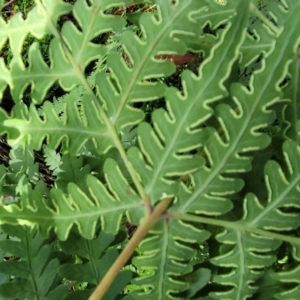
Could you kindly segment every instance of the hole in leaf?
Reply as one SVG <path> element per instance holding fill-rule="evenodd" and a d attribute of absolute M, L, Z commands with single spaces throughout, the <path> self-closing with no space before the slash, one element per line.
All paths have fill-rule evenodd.
<path fill-rule="evenodd" d="M 85 75 L 88 76 L 95 70 L 97 69 L 97 66 L 98 60 L 94 60 L 92 61 L 86 66 L 85 71 Z M 101 71 L 98 68 L 97 73 L 98 71 L 98 70 Z"/>
<path fill-rule="evenodd" d="M 287 214 L 289 213 L 294 214 L 298 214 L 299 216 L 300 211 L 300 207 L 295 204 L 294 206 L 292 203 L 287 207 L 280 207 L 279 210 L 283 213 Z"/>
<path fill-rule="evenodd" d="M 1 56 L 4 60 L 6 67 L 8 68 L 13 56 L 11 51 L 10 48 L 9 40 L 7 39 L 2 47 L 0 54 L 0 58 Z"/>
<path fill-rule="evenodd" d="M 283 89 L 288 86 L 288 85 L 291 80 L 291 76 L 289 75 L 287 75 L 279 84 L 278 86 L 282 89 Z"/>
<path fill-rule="evenodd" d="M 256 33 L 250 29 L 248 27 L 247 32 L 255 41 L 258 41 L 258 37 Z"/>

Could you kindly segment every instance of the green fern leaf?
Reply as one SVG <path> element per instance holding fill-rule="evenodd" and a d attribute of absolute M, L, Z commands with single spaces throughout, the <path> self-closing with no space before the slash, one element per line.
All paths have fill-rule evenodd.
<path fill-rule="evenodd" d="M 0 134 L 2 135 L 6 133 L 6 129 L 3 123 L 5 123 L 3 122 L 9 118 L 9 117 L 7 113 L 4 109 L 0 107 Z M 2 83 L 0 86 L 0 90 L 1 89 Z M 0 60 L 1 62 L 1 57 Z M 2 99 L 2 96 L 1 97 Z"/>
<path fill-rule="evenodd" d="M 49 170 L 53 171 L 53 175 L 55 176 L 63 170 L 60 169 L 61 163 L 62 163 L 60 154 L 46 146 L 44 146 L 43 149 L 45 160 L 46 165 L 49 166 Z"/>
<path fill-rule="evenodd" d="M 226 8 L 220 9 L 220 5 L 214 1 L 203 1 L 202 7 L 198 7 L 200 9 L 189 17 L 194 21 L 191 24 L 193 34 L 187 34 L 187 32 L 182 33 L 177 31 L 174 36 L 179 38 L 186 43 L 188 49 L 196 53 L 201 52 L 204 57 L 209 57 L 213 45 L 217 43 L 219 34 L 218 27 L 224 25 L 227 21 L 235 15 L 236 11 L 236 3 L 232 2 L 227 3 Z M 208 25 L 206 24 L 209 23 L 209 28 L 212 32 L 216 31 L 217 35 L 203 33 L 203 28 Z"/>
<path fill-rule="evenodd" d="M 30 145 L 29 146 L 27 143 L 23 146 L 21 145 L 15 148 L 13 148 L 10 152 L 10 156 L 9 167 L 8 178 L 11 175 L 15 177 L 14 181 L 17 184 L 20 178 L 24 173 L 28 176 L 28 180 L 33 183 L 36 184 L 39 179 L 38 168 L 38 164 L 34 162 L 34 155 L 33 150 Z"/>
<path fill-rule="evenodd" d="M 272 50 L 274 41 L 274 34 L 271 34 L 260 22 L 256 21 L 251 27 L 252 35 L 247 33 L 245 40 L 241 48 L 242 57 L 242 61 L 240 63 L 240 67 L 243 68 L 254 62 L 260 57 L 262 53 L 268 53 Z"/>
<path fill-rule="evenodd" d="M 257 14 L 255 17 L 251 17 L 249 21 L 249 30 L 243 46 L 241 47 L 242 57 L 242 61 L 240 65 L 242 69 L 243 68 L 254 62 L 262 53 L 268 53 L 272 50 L 274 41 L 274 37 L 283 28 L 286 18 L 287 9 L 283 3 L 276 3 L 272 1 L 268 1 L 269 3 L 259 10 L 259 14 L 265 15 L 267 20 L 272 18 L 273 22 L 277 24 L 274 26 L 277 32 L 271 32 L 259 19 L 258 21 Z M 255 12 L 258 13 L 258 10 Z"/>
<path fill-rule="evenodd" d="M 65 264 L 60 267 L 58 272 L 62 277 L 72 281 L 81 282 L 87 282 L 95 286 L 99 283 L 118 255 L 118 251 L 114 249 L 106 249 L 116 243 L 114 243 L 115 236 L 105 233 L 102 231 L 92 240 L 86 240 L 75 234 L 71 234 L 66 241 L 60 243 L 62 250 L 66 253 L 73 255 L 77 255 L 81 258 L 86 260 L 80 264 Z M 127 270 L 120 272 L 114 283 L 110 288 L 104 298 L 105 299 L 114 299 L 120 293 L 131 278 L 131 271 Z M 67 299 L 81 299 L 80 292 L 70 293 Z M 121 238 L 126 238 L 125 233 Z M 91 294 L 91 290 L 86 290 L 85 293 L 89 291 Z M 123 240 L 119 239 L 119 243 Z"/>
<path fill-rule="evenodd" d="M 107 64 L 111 73 L 111 77 L 107 78 L 105 73 L 103 72 L 98 75 L 98 93 L 107 110 L 107 113 L 113 125 L 115 125 L 118 131 L 129 125 L 137 124 L 137 122 L 133 123 L 133 110 L 127 103 L 155 100 L 164 96 L 165 88 L 164 84 L 158 81 L 157 79 L 171 75 L 175 70 L 175 66 L 168 60 L 164 61 L 160 59 L 154 58 L 158 55 L 171 54 L 177 54 L 182 55 L 186 53 L 187 49 L 186 45 L 179 39 L 172 37 L 178 31 L 187 35 L 193 30 L 194 25 L 194 21 L 190 16 L 197 13 L 203 7 L 202 3 L 189 0 L 182 2 L 178 2 L 175 6 L 170 2 L 161 1 L 157 0 L 158 18 L 151 14 L 143 14 L 138 21 L 140 27 L 142 31 L 142 38 L 137 37 L 133 32 L 124 32 L 121 39 L 122 45 L 128 59 L 127 64 L 119 53 L 113 52 L 108 55 Z M 107 83 L 103 88 L 103 82 Z"/>
<path fill-rule="evenodd" d="M 5 166 L 1 164 L 0 167 L 0 197 L 4 196 L 3 195 L 3 185 L 5 184 L 6 180 L 5 181 L 6 177 L 5 179 L 6 175 L 6 170 Z"/>
<path fill-rule="evenodd" d="M 288 81 L 288 86 L 284 90 L 284 98 L 290 100 L 286 105 L 284 109 L 284 114 L 282 111 L 278 119 L 283 123 L 283 137 L 287 137 L 294 140 L 298 144 L 300 143 L 299 130 L 297 127 L 297 123 L 299 119 L 300 113 L 300 107 L 299 103 L 300 93 L 300 77 L 299 58 L 300 50 L 299 48 L 295 50 L 294 58 L 290 64 L 289 69 L 289 73 L 287 78 L 291 78 Z"/>
<path fill-rule="evenodd" d="M 57 277 L 57 269 L 60 263 L 55 257 L 53 249 L 50 244 L 52 241 L 51 239 L 45 240 L 40 234 L 34 231 L 32 233 L 29 228 L 25 228 L 18 226 L 3 225 L 2 228 L 6 233 L 12 236 L 16 236 L 18 239 L 14 241 L 10 239 L 0 241 L 1 248 L 7 252 L 15 256 L 20 260 L 4 261 L 0 262 L 0 266 L 1 272 L 10 276 L 14 276 L 14 280 L 0 285 L 0 295 L 1 295 L 7 298 L 16 298 L 14 297 L 33 299 L 54 299 L 52 298 L 48 298 L 50 292 L 55 290 Z M 61 288 L 60 286 L 60 297 L 67 293 L 67 287 Z"/>
<path fill-rule="evenodd" d="M 230 68 L 238 55 L 238 50 L 244 38 L 248 4 L 245 3 L 238 8 L 237 15 L 230 19 L 231 24 L 224 31 L 219 43 L 214 46 L 211 56 L 204 61 L 199 70 L 200 75 L 196 77 L 190 72 L 186 72 L 182 75 L 184 90 L 184 96 L 172 87 L 167 91 L 166 96 L 168 113 L 162 109 L 154 111 L 153 116 L 154 129 L 144 123 L 138 127 L 138 140 L 141 151 L 134 147 L 128 150 L 129 158 L 145 184 L 147 194 L 151 196 L 153 203 L 165 194 L 172 195 L 176 190 L 177 186 L 173 184 L 172 176 L 180 176 L 193 173 L 204 164 L 204 160 L 198 155 L 192 155 L 188 152 L 201 148 L 207 141 L 211 137 L 211 129 L 201 129 L 201 124 L 211 116 L 213 111 L 209 104 L 229 95 L 223 84 L 229 73 Z M 214 69 L 211 69 L 210 60 L 215 60 Z M 226 44 L 221 42 L 226 39 Z"/>
<path fill-rule="evenodd" d="M 269 194 L 266 205 L 264 205 L 252 194 L 248 195 L 245 200 L 245 220 L 248 225 L 263 228 L 268 230 L 283 231 L 295 229 L 299 226 L 299 214 L 286 212 L 285 209 L 293 207 L 298 208 L 300 207 L 300 196 L 298 188 L 298 185 L 300 181 L 300 170 L 298 162 L 300 155 L 300 148 L 296 146 L 294 142 L 290 141 L 286 141 L 283 146 L 283 150 L 288 168 L 289 173 L 287 176 L 283 173 L 282 169 L 278 163 L 274 161 L 269 161 L 265 168 L 265 179 Z M 277 220 L 275 224 L 273 220 Z"/>
<path fill-rule="evenodd" d="M 300 208 L 300 196 L 298 188 L 300 180 L 299 176 L 300 172 L 297 162 L 300 155 L 300 148 L 295 145 L 292 141 L 286 141 L 283 146 L 283 150 L 285 154 L 286 162 L 289 167 L 289 177 L 285 176 L 279 164 L 273 161 L 269 161 L 265 167 L 266 179 L 266 183 L 269 193 L 269 198 L 264 206 L 253 194 L 246 195 L 244 206 L 244 216 L 242 222 L 249 226 L 263 228 L 269 230 L 276 230 L 284 231 L 294 229 L 299 226 L 299 214 L 284 212 L 285 208 L 295 207 Z M 233 287 L 229 292 L 220 294 L 219 299 L 226 297 L 245 299 L 256 292 L 255 282 L 263 275 L 265 268 L 275 262 L 277 258 L 274 252 L 280 245 L 281 241 L 253 234 L 244 233 L 234 230 L 226 230 L 217 236 L 217 240 L 227 245 L 220 256 L 210 260 L 221 267 L 234 268 L 234 270 L 224 275 L 219 275 L 214 277 L 214 282 Z M 241 280 L 246 280 L 247 284 L 241 282 Z M 298 272 L 296 269 L 291 272 Z M 277 279 L 281 276 L 275 276 Z M 236 284 L 239 280 L 240 284 Z"/>
<path fill-rule="evenodd" d="M 39 116 L 38 112 L 34 105 L 31 105 L 28 113 L 24 107 L 22 119 L 10 119 L 3 122 L 11 133 L 10 126 L 18 129 L 20 135 L 16 138 L 13 134 L 8 141 L 11 145 L 17 143 L 25 136 L 28 136 L 30 142 L 35 150 L 41 149 L 44 138 L 47 137 L 48 141 L 48 146 L 53 149 L 56 149 L 61 142 L 65 139 L 65 144 L 71 153 L 76 154 L 90 138 L 91 138 L 99 149 L 99 152 L 107 152 L 111 147 L 109 146 L 111 138 L 108 134 L 102 121 L 99 115 L 94 113 L 98 111 L 97 109 L 93 101 L 86 94 L 83 100 L 83 107 L 84 115 L 81 117 L 75 98 L 68 98 L 66 101 L 64 114 L 69 117 L 64 119 L 60 119 L 55 111 L 53 104 L 49 102 L 45 102 L 42 109 L 44 113 L 43 116 Z"/>
<path fill-rule="evenodd" d="M 218 292 L 213 293 L 215 299 L 221 299 L 227 298 L 232 299 L 245 299 L 254 294 L 259 289 L 255 285 L 255 283 L 263 274 L 264 269 L 276 261 L 274 250 L 280 246 L 281 242 L 273 239 L 259 236 L 253 234 L 243 233 L 233 230 L 225 230 L 217 236 L 217 240 L 227 245 L 221 248 L 222 254 L 216 257 L 211 259 L 211 262 L 217 265 L 229 269 L 224 275 L 217 275 L 213 277 L 213 282 L 232 288 L 225 292 L 220 293 Z"/>
<path fill-rule="evenodd" d="M 50 194 L 53 201 L 49 202 L 44 201 L 42 194 L 34 190 L 22 195 L 20 206 L 14 205 L 0 207 L 1 223 L 24 224 L 31 226 L 38 226 L 43 234 L 48 234 L 51 228 L 54 228 L 59 239 L 65 241 L 73 225 L 77 225 L 79 231 L 82 236 L 89 239 L 93 238 L 98 220 L 100 220 L 103 230 L 115 234 L 117 233 L 121 223 L 122 216 L 126 213 L 128 220 L 134 224 L 138 224 L 144 215 L 144 207 L 139 197 L 130 186 L 122 174 L 116 162 L 109 158 L 104 165 L 104 172 L 107 183 L 107 187 L 101 182 L 91 175 L 88 175 L 86 182 L 87 185 L 88 195 L 83 192 L 78 186 L 71 182 L 68 186 L 68 193 L 66 196 L 60 189 L 52 189 Z"/>
<path fill-rule="evenodd" d="M 79 69 L 84 70 L 91 61 L 106 54 L 106 47 L 91 42 L 95 37 L 112 30 L 120 30 L 125 24 L 125 20 L 120 17 L 104 14 L 102 10 L 115 4 L 113 3 L 107 3 L 102 7 L 102 2 L 89 7 L 85 1 L 78 1 L 72 6 L 62 1 L 51 1 L 47 0 L 47 11 L 38 0 L 36 7 L 32 10 L 27 19 L 23 21 L 19 14 L 12 18 L 18 22 L 11 22 L 5 26 L 6 30 L 0 32 L 5 33 L 5 38 L 10 37 L 10 41 L 16 44 L 10 45 L 15 58 L 11 64 L 11 81 L 6 81 L 12 88 L 12 96 L 17 103 L 22 98 L 22 94 L 27 85 L 32 83 L 32 98 L 35 103 L 41 103 L 50 87 L 58 80 L 59 84 L 66 90 L 70 90 L 81 82 L 78 76 L 72 65 L 66 57 L 65 51 L 60 44 L 61 40 L 57 31 L 51 27 L 52 21 L 57 19 L 61 15 L 68 13 L 72 9 L 73 14 L 80 27 L 81 31 L 75 27 L 72 22 L 66 22 L 62 28 L 61 34 L 64 41 L 70 50 L 74 58 L 74 63 Z M 21 49 L 24 39 L 29 32 L 38 38 L 50 33 L 56 36 L 51 42 L 49 50 L 51 59 L 51 63 L 50 67 L 45 63 L 43 59 L 36 43 L 31 46 L 29 52 L 29 67 L 26 69 L 20 59 L 19 49 Z M 30 82 L 19 80 L 20 76 L 30 78 Z M 2 70 L 6 72 L 7 68 L 3 66 Z M 34 33 L 32 28 L 36 28 Z"/>
<path fill-rule="evenodd" d="M 33 185 L 33 186 L 38 185 L 41 190 L 45 190 L 46 188 L 39 176 L 39 168 L 38 164 L 34 162 L 34 155 L 32 147 L 28 143 L 24 143 L 24 145 L 19 145 L 11 149 L 9 155 L 10 157 L 8 169 L 2 174 L 4 175 L 2 185 L 3 194 L 7 197 L 7 196 L 11 197 L 16 200 L 20 197 L 17 195 L 22 193 L 22 190 L 26 184 Z M 6 200 L 5 199 L 5 204 L 11 203 Z"/>
<path fill-rule="evenodd" d="M 37 93 L 34 94 L 36 101 L 41 102 L 42 98 L 39 97 L 46 94 L 46 89 L 49 89 L 52 84 L 46 83 L 44 79 L 47 73 L 49 76 L 49 69 L 42 58 L 39 50 L 37 44 L 33 45 L 29 52 L 29 61 L 32 62 L 34 61 L 36 65 L 30 70 L 25 68 L 20 55 L 20 50 L 25 39 L 29 33 L 37 38 L 41 38 L 47 34 L 51 33 L 50 28 L 45 24 L 53 22 L 49 18 L 50 15 L 54 20 L 62 15 L 70 12 L 71 5 L 61 1 L 55 1 L 55 2 L 47 0 L 47 11 L 49 15 L 44 15 L 45 10 L 41 10 L 36 6 L 29 12 L 27 18 L 24 20 L 21 13 L 16 14 L 6 23 L 1 16 L 0 20 L 3 26 L 1 32 L 1 40 L 5 41 L 8 37 L 10 42 L 10 48 L 13 55 L 13 59 L 10 65 L 10 73 L 4 63 L 1 63 L 1 73 L 8 74 L 3 81 L 4 84 L 0 86 L 5 89 L 5 83 L 10 86 L 15 102 L 19 102 L 22 98 L 22 94 L 24 90 L 30 82 L 21 80 L 19 79 L 24 77 L 31 78 L 37 85 Z M 53 82 L 57 80 L 54 75 Z M 56 54 L 59 50 L 59 47 L 56 51 Z M 43 71 L 47 71 L 44 74 Z"/>
<path fill-rule="evenodd" d="M 209 199 L 217 196 L 216 200 L 222 205 L 225 200 L 218 197 L 222 196 L 229 195 L 241 189 L 243 185 L 241 179 L 230 178 L 230 173 L 242 173 L 251 170 L 251 157 L 244 155 L 248 152 L 266 148 L 272 140 L 268 135 L 257 131 L 274 121 L 274 112 L 266 108 L 281 100 L 282 94 L 277 85 L 286 74 L 288 62 L 283 58 L 293 56 L 293 52 L 297 44 L 297 38 L 298 34 L 297 27 L 293 22 L 293 11 L 291 11 L 291 15 L 287 16 L 287 29 L 283 31 L 276 41 L 280 47 L 274 48 L 273 52 L 266 57 L 264 67 L 255 73 L 251 80 L 250 91 L 240 84 L 236 83 L 232 84 L 230 91 L 237 108 L 235 111 L 227 104 L 220 104 L 216 109 L 216 117 L 219 121 L 225 136 L 225 143 L 216 131 L 203 150 L 208 158 L 208 163 L 209 167 L 201 169 L 194 174 L 192 178 L 195 182 L 195 190 L 188 199 L 184 198 L 182 207 L 178 201 L 178 207 L 174 208 L 177 212 L 185 210 L 190 206 L 193 212 L 214 214 L 212 210 L 207 210 L 208 206 L 213 203 Z M 200 195 L 205 195 L 206 200 L 199 202 L 194 200 L 199 198 Z M 220 173 L 227 175 L 220 177 Z M 200 203 L 207 207 L 202 208 Z M 218 209 L 218 214 L 222 211 Z M 290 37 L 287 39 L 287 33 Z"/>
<path fill-rule="evenodd" d="M 247 149 L 247 144 L 240 140 L 238 144 L 243 147 L 242 152 L 266 147 L 269 141 L 266 137 L 260 136 L 255 132 L 259 126 L 267 123 L 270 113 L 262 108 L 280 100 L 281 96 L 278 84 L 286 74 L 287 67 L 289 62 L 283 58 L 292 56 L 298 42 L 298 25 L 294 23 L 296 16 L 295 10 L 291 10 L 286 18 L 286 30 L 282 31 L 276 42 L 281 47 L 276 47 L 266 59 L 262 69 L 254 75 L 251 85 L 253 97 L 251 103 L 254 107 L 249 107 L 250 101 L 244 96 L 250 93 L 244 88 L 234 85 L 231 91 L 234 98 L 243 105 L 238 107 L 240 112 L 245 111 L 251 120 L 250 124 L 239 125 L 235 121 L 235 126 L 247 128 L 247 140 L 250 141 L 250 130 L 255 138 L 251 143 L 251 147 Z M 215 264 L 236 269 L 223 275 L 216 276 L 216 281 L 223 285 L 234 286 L 228 292 L 220 293 L 214 293 L 214 297 L 221 299 L 228 297 L 239 299 L 245 299 L 255 292 L 254 284 L 257 279 L 262 276 L 265 267 L 275 261 L 276 256 L 270 252 L 278 247 L 280 243 L 274 244 L 274 240 L 254 235 L 242 234 L 236 231 L 224 231 L 218 239 L 229 245 L 224 253 L 212 260 Z M 296 187 L 299 182 L 299 171 L 297 165 L 299 151 L 292 142 L 285 142 L 284 151 L 289 170 L 288 180 L 277 163 L 271 160 L 266 167 L 266 179 L 269 195 L 268 204 L 263 206 L 253 194 L 247 195 L 245 203 L 245 219 L 248 225 L 271 230 L 288 230 L 299 227 L 299 215 L 280 211 L 288 207 L 299 207 L 299 194 Z M 254 247 L 256 252 L 268 252 L 263 255 L 252 255 L 244 250 L 257 243 L 265 243 Z M 229 114 L 224 105 L 217 111 L 225 123 L 228 119 Z M 227 128 L 229 136 L 233 137 L 232 133 L 233 127 L 228 124 Z M 268 75 L 264 74 L 266 64 L 268 68 Z M 250 271 L 246 275 L 241 269 Z M 261 261 L 254 262 L 254 258 Z M 257 89 L 259 94 L 254 93 Z M 245 119 L 240 119 L 242 123 Z M 279 189 L 278 183 L 282 187 Z M 238 263 L 239 259 L 242 263 Z"/>
<path fill-rule="evenodd" d="M 189 287 L 188 283 L 183 281 L 179 277 L 192 272 L 192 266 L 188 263 L 195 255 L 195 251 L 188 243 L 203 243 L 210 235 L 207 231 L 199 229 L 191 225 L 175 220 L 160 221 L 150 232 L 150 235 L 142 241 L 140 245 L 141 255 L 133 258 L 133 264 L 142 270 L 153 270 L 153 274 L 137 278 L 133 282 L 145 288 L 148 287 L 148 292 L 139 291 L 138 295 L 146 299 L 174 299 L 172 293 L 179 293 L 188 289 Z"/>
<path fill-rule="evenodd" d="M 281 300 L 294 299 L 298 299 L 300 296 L 300 279 L 299 281 L 300 275 L 300 268 L 299 264 L 295 267 L 290 270 L 285 271 L 272 274 L 272 277 L 277 280 L 285 284 L 289 284 L 288 283 L 292 285 L 292 288 L 289 289 L 284 291 L 285 292 L 276 293 L 274 296 L 275 299 Z"/>
<path fill-rule="evenodd" d="M 68 183 L 72 182 L 76 184 L 77 186 L 83 190 L 86 190 L 85 182 L 86 178 L 87 175 L 91 173 L 91 169 L 89 165 L 84 165 L 83 167 L 83 159 L 82 157 L 76 158 L 67 154 L 62 156 L 62 163 L 60 166 L 61 172 L 59 173 L 55 182 L 55 187 L 65 192 L 67 192 L 67 187 Z"/>

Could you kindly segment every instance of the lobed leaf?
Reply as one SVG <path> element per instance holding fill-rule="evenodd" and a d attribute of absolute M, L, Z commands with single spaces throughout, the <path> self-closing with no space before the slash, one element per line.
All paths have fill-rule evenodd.
<path fill-rule="evenodd" d="M 166 93 L 167 111 L 160 109 L 155 111 L 152 116 L 154 128 L 147 124 L 141 124 L 138 129 L 138 139 L 141 150 L 134 148 L 129 149 L 128 154 L 129 158 L 144 182 L 147 194 L 151 197 L 153 204 L 164 195 L 173 195 L 179 186 L 171 178 L 193 173 L 203 166 L 204 160 L 198 155 L 191 155 L 190 151 L 200 149 L 213 137 L 210 129 L 201 128 L 206 120 L 212 115 L 213 111 L 209 105 L 227 96 L 228 93 L 223 83 L 229 77 L 230 67 L 237 57 L 239 47 L 244 38 L 244 23 L 246 22 L 247 4 L 240 4 L 236 16 L 231 19 L 220 40 L 214 47 L 210 56 L 201 64 L 198 77 L 189 72 L 185 72 L 182 77 L 184 89 L 183 95 L 174 88 L 170 88 Z M 217 62 L 213 70 L 210 63 L 213 59 Z M 226 43 L 221 42 L 226 39 Z"/>
<path fill-rule="evenodd" d="M 107 183 L 107 186 L 91 175 L 88 175 L 86 180 L 88 192 L 84 193 L 78 186 L 71 182 L 68 185 L 68 194 L 64 194 L 60 189 L 51 189 L 51 201 L 47 201 L 43 197 L 40 192 L 34 190 L 22 194 L 20 205 L 13 205 L 0 207 L 1 223 L 19 224 L 37 227 L 45 236 L 53 227 L 59 240 L 65 240 L 73 226 L 76 225 L 81 235 L 90 240 L 94 235 L 99 219 L 103 230 L 110 233 L 116 234 L 120 226 L 122 217 L 125 213 L 129 221 L 138 225 L 144 214 L 144 209 L 141 200 L 132 188 L 128 184 L 114 160 L 108 159 L 104 166 L 104 171 Z"/>
<path fill-rule="evenodd" d="M 67 287 L 63 287 L 55 284 L 57 280 L 57 269 L 59 265 L 59 260 L 55 257 L 53 249 L 50 244 L 52 241 L 51 239 L 45 240 L 40 234 L 35 231 L 31 232 L 29 228 L 25 228 L 21 226 L 17 226 L 12 227 L 8 225 L 3 225 L 2 228 L 5 232 L 11 235 L 17 236 L 19 240 L 12 241 L 8 239 L 0 241 L 0 245 L 6 252 L 14 255 L 17 259 L 9 261 L 9 260 L 0 262 L 0 266 L 1 272 L 7 275 L 14 276 L 14 280 L 0 285 L 0 294 L 6 298 L 23 297 L 31 299 L 54 299 L 48 296 L 57 289 L 57 296 L 62 297 L 67 293 Z"/>

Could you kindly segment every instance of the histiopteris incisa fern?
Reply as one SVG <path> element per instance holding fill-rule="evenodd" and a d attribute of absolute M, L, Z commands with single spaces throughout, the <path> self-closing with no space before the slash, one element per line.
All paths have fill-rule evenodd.
<path fill-rule="evenodd" d="M 10 47 L 11 60 L 0 58 L 0 89 L 1 93 L 0 132 L 10 154 L 0 167 L 0 192 L 2 203 L 0 210 L 0 255 L 2 260 L 0 271 L 0 298 L 57 299 L 265 299 L 298 299 L 300 294 L 299 277 L 300 223 L 299 162 L 299 87 L 300 3 L 296 1 L 140 0 L 87 0 L 67 1 L 37 0 L 23 19 L 19 13 L 10 18 L 3 14 L 0 18 L 0 49 Z M 44 36 L 50 39 L 48 60 L 44 59 L 38 41 L 25 48 L 27 34 L 40 41 Z M 45 181 L 41 175 L 42 165 L 51 175 L 51 180 Z M 189 63 L 194 63 L 193 70 L 189 70 Z M 14 103 L 7 109 L 7 102 Z"/>

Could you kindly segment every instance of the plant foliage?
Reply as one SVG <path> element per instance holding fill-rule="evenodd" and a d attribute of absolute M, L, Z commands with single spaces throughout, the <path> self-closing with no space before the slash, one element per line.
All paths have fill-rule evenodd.
<path fill-rule="evenodd" d="M 39 299 L 173 299 L 299 299 L 300 295 L 300 125 L 299 87 L 300 1 L 264 1 L 160 0 L 110 0 L 70 1 L 37 0 L 24 19 L 19 12 L 8 20 L 0 16 L 0 50 L 8 44 L 12 54 L 9 62 L 0 56 L 0 134 L 5 136 L 11 148 L 7 165 L 0 165 L 0 258 L 0 299 L 24 298 Z M 38 42 L 33 42 L 27 50 L 27 61 L 23 60 L 25 39 L 29 34 L 37 40 L 50 39 L 47 61 L 42 53 Z M 175 57 L 183 57 L 192 54 L 198 64 L 195 73 L 185 65 L 183 73 L 177 70 Z M 35 158 L 37 152 L 41 153 L 54 181 L 50 186 L 41 176 L 41 168 Z M 14 105 L 10 111 L 4 109 L 8 90 Z M 171 76 L 179 77 L 179 85 L 172 84 Z"/>

